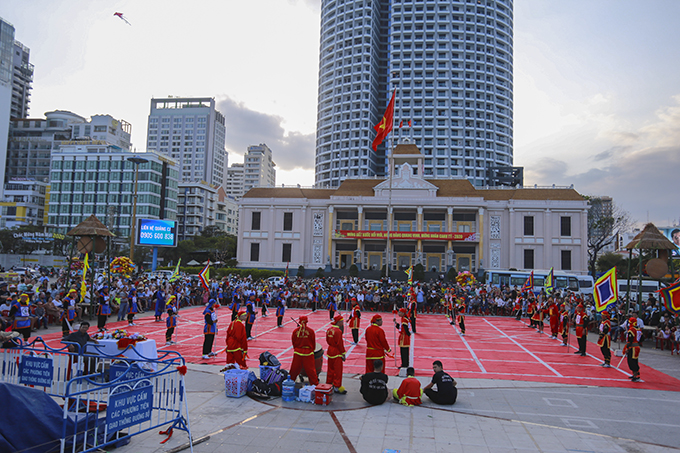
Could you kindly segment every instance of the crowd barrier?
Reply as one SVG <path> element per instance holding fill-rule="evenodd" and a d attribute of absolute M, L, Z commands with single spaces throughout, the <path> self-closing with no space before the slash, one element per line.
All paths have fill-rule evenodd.
<path fill-rule="evenodd" d="M 39 390 L 50 396 L 55 403 L 63 406 L 61 425 L 60 451 L 76 453 L 95 451 L 112 446 L 118 446 L 129 442 L 132 437 L 151 430 L 167 427 L 163 432 L 170 436 L 175 429 L 185 431 L 189 437 L 189 447 L 193 452 L 193 445 L 189 423 L 184 376 L 186 369 L 185 361 L 179 353 L 165 350 L 158 358 L 144 357 L 131 346 L 135 353 L 133 358 L 121 356 L 127 349 L 115 355 L 104 354 L 91 342 L 84 352 L 77 343 L 66 344 L 59 348 L 50 347 L 40 336 L 28 344 L 18 341 L 16 347 L 3 349 L 1 354 L 0 381 Z"/>

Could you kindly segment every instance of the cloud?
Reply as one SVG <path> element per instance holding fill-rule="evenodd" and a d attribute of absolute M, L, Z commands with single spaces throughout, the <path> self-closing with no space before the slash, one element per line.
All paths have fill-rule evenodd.
<path fill-rule="evenodd" d="M 282 125 L 285 119 L 280 116 L 255 111 L 250 109 L 244 104 L 229 98 L 225 98 L 217 102 L 217 108 L 225 117 L 227 126 L 226 143 L 227 149 L 230 153 L 230 163 L 237 161 L 234 155 L 243 156 L 250 145 L 266 144 L 272 151 L 274 161 L 278 167 L 284 170 L 303 169 L 313 169 L 315 152 L 315 133 L 305 134 L 295 131 L 286 131 Z"/>

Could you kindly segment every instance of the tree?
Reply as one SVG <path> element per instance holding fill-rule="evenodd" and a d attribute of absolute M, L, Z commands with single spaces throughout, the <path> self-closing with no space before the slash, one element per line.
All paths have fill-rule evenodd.
<path fill-rule="evenodd" d="M 419 263 L 414 266 L 413 271 L 413 280 L 423 282 L 425 279 L 424 266 L 420 263 Z"/>
<path fill-rule="evenodd" d="M 616 241 L 619 234 L 629 229 L 631 223 L 630 214 L 614 204 L 611 197 L 588 197 L 584 197 L 589 201 L 590 207 L 588 213 L 588 266 L 590 274 L 595 276 L 598 257 L 602 249 Z"/>
<path fill-rule="evenodd" d="M 447 280 L 452 282 L 455 281 L 456 277 L 457 277 L 458 273 L 455 267 L 452 267 L 448 270 L 447 275 Z"/>
<path fill-rule="evenodd" d="M 349 275 L 352 277 L 357 277 L 359 272 L 358 268 L 356 264 L 352 264 L 349 269 Z"/>
<path fill-rule="evenodd" d="M 598 272 L 605 272 L 615 266 L 617 267 L 617 276 L 621 276 L 623 270 L 623 263 L 627 261 L 624 257 L 618 254 L 609 252 L 603 254 L 598 258 L 597 263 L 597 268 Z M 627 274 L 627 265 L 625 270 Z"/>
<path fill-rule="evenodd" d="M 298 268 L 296 276 L 304 278 L 305 274 L 305 267 L 302 265 L 301 264 Z"/>

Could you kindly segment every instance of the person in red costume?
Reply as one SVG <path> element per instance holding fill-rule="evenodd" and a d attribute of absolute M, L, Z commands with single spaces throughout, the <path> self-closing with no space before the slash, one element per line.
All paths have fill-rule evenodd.
<path fill-rule="evenodd" d="M 461 300 L 458 306 L 456 312 L 457 310 L 456 322 L 458 323 L 461 335 L 461 336 L 465 336 L 465 318 L 466 306 L 463 300 Z"/>
<path fill-rule="evenodd" d="M 351 329 L 353 340 L 352 344 L 358 344 L 359 338 L 359 331 L 360 325 L 361 311 L 356 299 L 352 298 L 352 309 L 349 320 L 349 328 Z"/>
<path fill-rule="evenodd" d="M 342 315 L 336 315 L 331 325 L 326 333 L 326 341 L 328 345 L 327 354 L 328 363 L 326 384 L 332 384 L 336 393 L 342 394 L 346 394 L 347 390 L 342 386 L 343 368 L 343 363 L 345 360 L 345 351 L 341 328 L 343 323 L 343 319 Z"/>
<path fill-rule="evenodd" d="M 550 300 L 548 311 L 549 320 L 551 332 L 551 339 L 557 339 L 558 332 L 559 326 L 559 320 L 560 314 L 558 306 L 552 297 L 548 299 Z"/>
<path fill-rule="evenodd" d="M 634 316 L 629 319 L 629 327 L 626 333 L 626 344 L 623 349 L 623 353 L 627 358 L 628 366 L 632 373 L 630 379 L 634 382 L 638 382 L 641 380 L 640 375 L 640 369 L 638 360 L 640 351 L 639 336 L 637 326 L 637 320 Z"/>
<path fill-rule="evenodd" d="M 387 342 L 384 330 L 381 328 L 382 322 L 382 318 L 378 313 L 372 317 L 370 326 L 366 329 L 365 336 L 367 344 L 366 355 L 366 373 L 372 373 L 374 370 L 374 360 L 381 360 L 383 363 L 383 372 L 385 372 L 385 353 L 392 352 Z"/>
<path fill-rule="evenodd" d="M 401 360 L 401 364 L 400 368 L 408 368 L 410 360 L 410 338 L 411 334 L 409 328 L 409 320 L 406 309 L 400 308 L 398 313 L 401 318 L 399 322 L 395 321 L 395 328 L 399 331 L 398 344 L 400 348 Z"/>
<path fill-rule="evenodd" d="M 582 304 L 579 304 L 576 308 L 574 316 L 575 332 L 578 341 L 579 349 L 575 354 L 579 354 L 586 357 L 587 331 L 589 319 L 586 313 Z"/>
<path fill-rule="evenodd" d="M 604 362 L 601 366 L 609 368 L 611 360 L 611 352 L 610 348 L 611 340 L 610 332 L 611 330 L 611 326 L 610 313 L 606 310 L 602 312 L 602 320 L 599 327 L 599 335 L 597 343 L 600 347 L 603 355 Z"/>
<path fill-rule="evenodd" d="M 308 320 L 307 316 L 300 316 L 299 320 L 299 324 L 292 334 L 291 338 L 294 354 L 290 372 L 290 378 L 294 381 L 303 369 L 308 377 L 311 385 L 318 385 L 319 381 L 317 375 L 314 357 L 315 346 L 316 346 L 315 332 L 311 329 L 307 327 Z"/>
<path fill-rule="evenodd" d="M 247 369 L 246 359 L 248 347 L 246 331 L 244 323 L 248 315 L 246 311 L 243 310 L 238 313 L 236 320 L 232 321 L 227 331 L 226 343 L 227 345 L 227 358 L 226 363 L 237 363 L 241 369 Z"/>
<path fill-rule="evenodd" d="M 423 392 L 420 386 L 420 382 L 414 377 L 415 372 L 413 367 L 407 367 L 407 377 L 401 384 L 398 389 L 393 389 L 393 396 L 396 401 L 407 406 L 412 406 L 421 405 L 421 400 L 420 398 Z"/>

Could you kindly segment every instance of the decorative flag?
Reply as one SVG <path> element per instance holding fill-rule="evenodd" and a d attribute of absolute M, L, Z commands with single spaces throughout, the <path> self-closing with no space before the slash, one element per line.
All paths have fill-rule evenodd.
<path fill-rule="evenodd" d="M 284 283 L 287 287 L 288 282 L 289 264 L 289 262 L 287 262 L 284 277 Z"/>
<path fill-rule="evenodd" d="M 532 270 L 530 274 L 530 275 L 522 287 L 521 289 L 521 293 L 533 290 L 534 286 L 534 274 Z"/>
<path fill-rule="evenodd" d="M 656 292 L 660 292 L 664 300 L 666 308 L 670 311 L 675 314 L 680 314 L 680 279 L 669 286 L 661 289 Z"/>
<path fill-rule="evenodd" d="M 174 282 L 179 279 L 179 272 L 181 260 L 181 257 L 180 257 L 176 266 L 170 278 L 169 277 L 169 282 Z"/>
<path fill-rule="evenodd" d="M 616 267 L 614 267 L 604 274 L 595 282 L 593 295 L 597 312 L 602 312 L 610 305 L 616 303 L 618 296 L 618 290 L 616 274 Z"/>
<path fill-rule="evenodd" d="M 402 128 L 403 126 L 403 120 L 401 120 L 399 124 L 399 128 Z"/>
<path fill-rule="evenodd" d="M 200 279 L 202 285 L 206 291 L 210 291 L 208 283 L 209 279 L 209 272 L 210 262 L 208 259 L 208 262 L 204 268 L 199 274 L 199 281 Z"/>
<path fill-rule="evenodd" d="M 392 96 L 384 115 L 382 119 L 374 128 L 377 134 L 372 144 L 373 151 L 377 151 L 377 146 L 381 144 L 392 130 L 394 121 L 393 117 L 394 113 L 394 104 L 395 100 L 396 88 L 393 92 Z"/>
<path fill-rule="evenodd" d="M 412 286 L 413 284 L 413 265 L 411 265 L 407 270 L 406 272 L 408 277 L 408 284 Z"/>
<path fill-rule="evenodd" d="M 411 127 L 412 126 L 412 122 L 410 119 L 408 122 L 408 127 Z"/>
<path fill-rule="evenodd" d="M 544 286 L 546 293 L 546 294 L 551 295 L 554 290 L 554 279 L 553 268 L 551 267 L 547 276 L 545 279 Z"/>
<path fill-rule="evenodd" d="M 83 270 L 83 278 L 81 284 L 80 293 L 81 297 L 81 301 L 84 301 L 87 290 L 86 281 L 86 277 L 89 267 L 88 260 L 89 254 L 85 255 Z"/>

